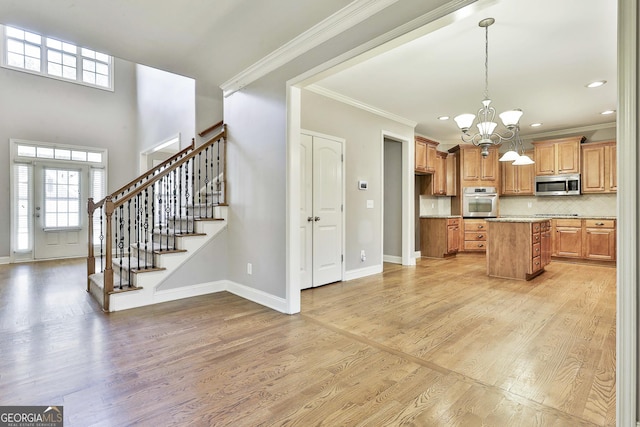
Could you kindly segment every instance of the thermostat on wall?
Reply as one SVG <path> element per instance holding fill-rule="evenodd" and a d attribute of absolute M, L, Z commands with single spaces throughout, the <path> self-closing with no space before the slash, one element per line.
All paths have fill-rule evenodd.
<path fill-rule="evenodd" d="M 369 182 L 360 180 L 359 182 L 358 180 L 358 189 L 363 190 L 367 190 L 368 188 L 368 183 Z"/>

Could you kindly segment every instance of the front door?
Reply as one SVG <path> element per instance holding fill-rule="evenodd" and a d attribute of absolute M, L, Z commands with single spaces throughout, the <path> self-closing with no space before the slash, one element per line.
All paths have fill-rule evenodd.
<path fill-rule="evenodd" d="M 34 259 L 41 259 L 75 257 L 87 257 L 87 217 L 85 213 L 88 196 L 88 167 L 84 165 L 62 165 L 53 163 L 39 162 L 34 167 Z"/>
<path fill-rule="evenodd" d="M 303 181 L 301 185 L 301 285 L 302 289 L 318 286 L 342 280 L 343 229 L 342 222 L 343 177 L 342 170 L 342 143 L 328 138 L 301 134 L 301 174 Z"/>

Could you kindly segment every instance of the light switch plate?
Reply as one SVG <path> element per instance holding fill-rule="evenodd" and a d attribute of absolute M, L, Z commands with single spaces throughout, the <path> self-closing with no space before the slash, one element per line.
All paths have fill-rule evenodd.
<path fill-rule="evenodd" d="M 368 200 L 367 199 L 366 206 L 369 209 L 373 209 L 374 207 L 374 201 L 372 200 Z"/>

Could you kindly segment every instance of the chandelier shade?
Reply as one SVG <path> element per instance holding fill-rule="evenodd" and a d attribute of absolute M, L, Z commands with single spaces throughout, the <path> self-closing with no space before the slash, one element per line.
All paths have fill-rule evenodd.
<path fill-rule="evenodd" d="M 499 144 L 505 141 L 511 140 L 515 135 L 515 129 L 523 113 L 520 109 L 509 110 L 498 115 L 506 128 L 506 132 L 502 133 L 496 132 L 497 124 L 494 120 L 496 112 L 494 108 L 490 105 L 491 101 L 488 95 L 488 28 L 496 21 L 492 18 L 485 18 L 478 23 L 480 27 L 485 28 L 485 84 L 484 99 L 482 102 L 482 106 L 478 111 L 477 115 L 466 113 L 454 117 L 454 120 L 462 132 L 462 140 L 481 147 L 481 151 L 483 158 L 488 155 L 490 146 Z M 478 132 L 473 134 L 470 131 L 477 116 L 478 122 L 476 125 Z"/>

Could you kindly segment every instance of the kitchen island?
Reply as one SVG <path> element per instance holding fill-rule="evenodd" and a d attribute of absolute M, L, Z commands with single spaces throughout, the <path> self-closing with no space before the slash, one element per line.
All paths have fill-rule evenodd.
<path fill-rule="evenodd" d="M 511 218 L 487 218 L 488 231 L 486 263 L 487 262 L 487 276 L 525 280 L 529 280 L 544 272 L 544 268 L 550 261 L 550 218 L 513 217 Z"/>

